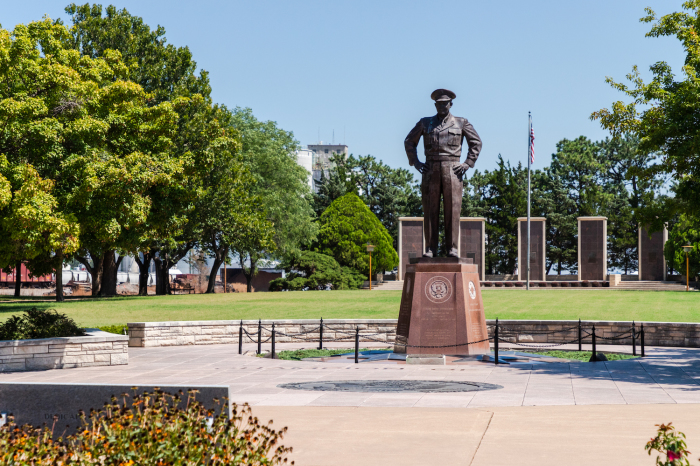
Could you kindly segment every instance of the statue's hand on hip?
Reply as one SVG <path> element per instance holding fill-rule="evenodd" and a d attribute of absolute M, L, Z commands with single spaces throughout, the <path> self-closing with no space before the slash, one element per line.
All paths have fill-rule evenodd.
<path fill-rule="evenodd" d="M 417 170 L 422 174 L 425 174 L 428 170 L 428 165 L 419 161 L 416 161 L 414 165 Z"/>
<path fill-rule="evenodd" d="M 462 177 L 468 170 L 470 168 L 468 164 L 464 163 L 460 164 L 453 167 L 453 171 L 457 176 Z"/>

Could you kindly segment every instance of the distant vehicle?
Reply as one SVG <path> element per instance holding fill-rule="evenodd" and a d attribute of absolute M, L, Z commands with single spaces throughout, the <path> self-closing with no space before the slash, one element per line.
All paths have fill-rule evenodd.
<path fill-rule="evenodd" d="M 53 274 L 48 274 L 36 277 L 30 277 L 26 266 L 22 263 L 20 270 L 20 274 L 21 286 L 24 288 L 50 288 L 55 286 L 55 279 Z M 14 288 L 16 281 L 15 269 L 2 269 L 0 272 L 0 287 L 5 288 Z"/>

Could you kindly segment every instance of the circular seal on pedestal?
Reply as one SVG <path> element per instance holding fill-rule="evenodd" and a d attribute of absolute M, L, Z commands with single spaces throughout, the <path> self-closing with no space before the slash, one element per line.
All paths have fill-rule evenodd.
<path fill-rule="evenodd" d="M 440 276 L 434 276 L 427 281 L 425 288 L 426 297 L 432 302 L 437 304 L 445 302 L 451 298 L 453 286 L 447 278 Z"/>
<path fill-rule="evenodd" d="M 476 290 L 473 281 L 469 281 L 468 290 L 469 294 L 472 299 L 476 299 Z"/>

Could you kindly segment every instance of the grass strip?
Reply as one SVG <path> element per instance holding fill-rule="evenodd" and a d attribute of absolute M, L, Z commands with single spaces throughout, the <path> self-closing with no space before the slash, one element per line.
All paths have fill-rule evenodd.
<path fill-rule="evenodd" d="M 48 301 L 39 303 L 11 302 L 0 301 L 0 322 L 31 307 L 56 309 L 74 319 L 80 326 L 89 327 L 119 325 L 128 322 L 144 322 L 261 319 L 279 320 L 300 319 L 394 319 L 398 317 L 401 295 L 401 291 L 317 291 L 274 293 L 241 293 L 70 299 L 63 303 Z M 674 322 L 700 322 L 700 292 L 615 291 L 601 288 L 588 290 L 500 290 L 484 289 L 482 293 L 487 318 L 538 320 L 598 320 Z"/>
<path fill-rule="evenodd" d="M 592 352 L 588 351 L 572 351 L 553 350 L 549 351 L 526 351 L 526 353 L 532 354 L 536 354 L 553 357 L 564 359 L 577 360 L 579 361 L 588 362 L 592 356 Z M 639 356 L 634 356 L 629 354 L 609 353 L 603 353 L 609 361 L 622 360 L 636 358 Z"/>
<path fill-rule="evenodd" d="M 300 361 L 305 358 L 329 357 L 334 355 L 350 353 L 354 353 L 354 348 L 345 348 L 343 349 L 321 349 L 323 350 L 313 349 L 287 350 L 278 352 L 277 355 L 278 359 Z M 378 348 L 361 348 L 360 351 L 378 350 Z M 266 355 L 262 354 L 255 356 L 259 357 L 263 357 Z"/>

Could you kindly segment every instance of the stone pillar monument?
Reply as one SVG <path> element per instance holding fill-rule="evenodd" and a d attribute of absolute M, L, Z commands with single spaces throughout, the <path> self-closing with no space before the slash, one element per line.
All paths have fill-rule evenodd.
<path fill-rule="evenodd" d="M 667 269 L 664 254 L 664 246 L 668 239 L 668 232 L 665 225 L 662 231 L 653 232 L 650 237 L 647 229 L 643 227 L 639 227 L 638 240 L 638 280 L 665 281 L 667 274 Z"/>
<path fill-rule="evenodd" d="M 437 115 L 421 119 L 409 133 L 404 142 L 410 165 L 415 167 L 422 175 L 421 193 L 424 215 L 422 257 L 409 259 L 402 249 L 401 257 L 409 260 L 402 277 L 404 281 L 394 351 L 398 353 L 421 354 L 447 354 L 464 355 L 485 353 L 490 350 L 479 283 L 478 266 L 470 259 L 462 258 L 461 247 L 462 228 L 460 218 L 464 176 L 477 160 L 481 147 L 481 140 L 472 125 L 464 118 L 453 116 L 450 112 L 455 94 L 447 89 L 437 89 L 431 96 L 435 102 Z M 441 227 L 444 232 L 443 240 L 448 257 L 438 257 Z M 418 159 L 417 145 L 422 137 L 424 142 L 425 164 Z M 461 163 L 462 142 L 466 138 L 469 149 L 466 161 Z M 442 209 L 444 225 L 439 221 Z M 472 238 L 471 234 L 465 233 L 465 238 Z M 401 245 L 405 244 L 402 231 Z M 471 248 L 467 241 L 465 249 Z M 416 233 L 414 244 L 418 242 Z"/>
<path fill-rule="evenodd" d="M 546 219 L 543 217 L 530 217 L 531 222 L 530 229 L 530 281 L 546 281 Z M 518 281 L 527 281 L 527 217 L 520 217 L 518 220 Z"/>
<path fill-rule="evenodd" d="M 578 217 L 578 281 L 591 280 L 602 281 L 607 278 L 607 217 Z"/>
<path fill-rule="evenodd" d="M 460 217 L 460 237 L 458 246 L 459 250 L 459 257 L 473 260 L 472 263 L 477 265 L 479 278 L 482 282 L 485 278 L 485 218 L 481 217 Z"/>
<path fill-rule="evenodd" d="M 399 217 L 398 247 L 399 263 L 397 280 L 403 280 L 405 275 L 406 268 L 410 259 L 414 258 L 421 257 L 425 248 L 425 243 L 423 235 L 423 217 Z"/>

